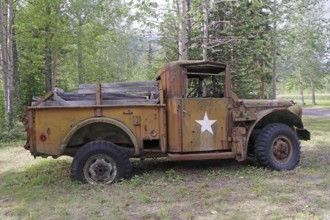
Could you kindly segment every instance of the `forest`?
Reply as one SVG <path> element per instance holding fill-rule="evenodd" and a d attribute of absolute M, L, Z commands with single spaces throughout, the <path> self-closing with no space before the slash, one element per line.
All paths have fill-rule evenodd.
<path fill-rule="evenodd" d="M 35 97 L 41 97 L 55 88 L 61 88 L 67 91 L 75 90 L 79 84 L 86 83 L 125 81 L 139 81 L 152 80 L 159 69 L 167 62 L 178 60 L 208 60 L 231 64 L 234 91 L 242 98 L 263 98 L 272 99 L 287 98 L 303 104 L 307 98 L 315 106 L 319 99 L 330 99 L 330 27 L 327 1 L 317 0 L 177 0 L 9 0 L 0 0 L 0 47 L 1 75 L 0 132 L 13 130 Z"/>

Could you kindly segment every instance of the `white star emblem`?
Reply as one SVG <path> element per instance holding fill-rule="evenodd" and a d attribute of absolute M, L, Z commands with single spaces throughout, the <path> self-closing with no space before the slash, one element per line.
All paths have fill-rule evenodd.
<path fill-rule="evenodd" d="M 212 135 L 213 133 L 213 131 L 211 125 L 212 125 L 217 121 L 215 120 L 209 120 L 207 113 L 208 112 L 205 112 L 204 119 L 202 120 L 195 120 L 197 123 L 201 125 L 201 133 L 205 132 L 203 131 L 209 131 Z"/>

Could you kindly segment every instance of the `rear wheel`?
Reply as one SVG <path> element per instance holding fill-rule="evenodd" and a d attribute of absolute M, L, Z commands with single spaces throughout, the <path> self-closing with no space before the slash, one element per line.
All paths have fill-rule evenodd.
<path fill-rule="evenodd" d="M 261 166 L 271 169 L 276 170 L 290 170 L 295 168 L 299 162 L 300 158 L 300 144 L 296 135 L 292 129 L 288 126 L 284 124 L 279 123 L 275 123 L 269 125 L 262 129 L 256 140 L 255 145 L 255 156 Z"/>
<path fill-rule="evenodd" d="M 71 180 L 77 180 L 83 183 L 96 184 L 110 184 L 118 181 L 123 178 L 127 178 L 131 173 L 131 164 L 126 153 L 116 145 L 110 142 L 104 141 L 93 141 L 83 146 L 77 153 L 72 163 L 71 170 Z"/>

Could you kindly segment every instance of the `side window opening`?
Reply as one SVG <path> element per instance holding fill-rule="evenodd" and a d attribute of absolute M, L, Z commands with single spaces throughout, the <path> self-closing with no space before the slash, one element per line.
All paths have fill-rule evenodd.
<path fill-rule="evenodd" d="M 188 72 L 187 78 L 188 76 L 188 81 L 187 86 L 188 84 L 187 93 L 187 98 L 209 98 L 207 97 L 222 98 L 224 95 L 224 86 L 222 77 L 220 75 L 212 74 L 189 74 Z"/>

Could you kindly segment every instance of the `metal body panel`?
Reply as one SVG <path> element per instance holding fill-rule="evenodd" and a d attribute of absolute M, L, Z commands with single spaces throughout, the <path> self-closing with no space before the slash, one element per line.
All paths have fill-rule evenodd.
<path fill-rule="evenodd" d="M 168 151 L 171 152 L 182 152 L 182 129 L 181 114 L 182 110 L 181 106 L 180 99 L 171 98 L 173 99 L 167 99 L 167 131 Z"/>
<path fill-rule="evenodd" d="M 229 149 L 228 140 L 228 130 L 230 130 L 228 123 L 228 108 L 227 110 L 228 99 L 224 98 L 223 99 L 205 98 L 195 98 L 191 99 L 182 99 L 182 135 L 183 152 L 213 151 L 220 150 L 225 150 Z"/>
<path fill-rule="evenodd" d="M 135 154 L 138 154 L 140 149 L 138 143 L 138 142 L 134 134 L 126 125 L 119 121 L 111 118 L 103 117 L 93 117 L 82 121 L 78 123 L 73 126 L 69 133 L 67 133 L 61 144 L 61 149 L 63 153 L 65 149 L 73 136 L 77 132 L 84 127 L 92 124 L 101 123 L 105 123 L 113 125 L 121 129 L 128 135 L 134 146 L 135 150 Z"/>
<path fill-rule="evenodd" d="M 202 74 L 209 73 L 217 74 L 226 69 L 226 65 L 219 63 L 204 61 L 179 61 L 166 64 L 159 72 L 156 78 L 160 81 L 164 94 L 164 101 L 167 107 L 167 130 L 168 152 L 175 153 L 179 153 L 193 151 L 205 151 L 217 149 L 224 149 L 228 145 L 227 140 L 227 131 L 224 125 L 228 124 L 224 114 L 217 115 L 216 112 L 226 108 L 219 99 L 216 101 L 207 101 L 207 99 L 196 99 L 197 105 L 188 106 L 191 101 L 187 100 L 187 74 L 190 73 Z M 193 131 L 190 125 L 199 126 L 193 123 L 193 121 L 189 121 L 183 112 L 183 105 L 186 105 L 185 110 L 198 113 L 195 120 L 202 119 L 200 115 L 204 116 L 205 110 L 197 111 L 195 110 L 203 106 L 209 105 L 209 111 L 221 121 L 221 125 L 217 130 L 217 134 L 214 142 L 212 138 L 207 138 L 207 133 L 203 133 L 204 138 L 196 138 L 193 132 L 197 131 L 196 126 Z M 207 146 L 208 146 L 208 149 L 202 148 Z M 218 106 L 213 108 L 214 104 Z M 189 130 L 185 130 L 188 126 Z M 207 143 L 206 140 L 210 140 Z M 220 131 L 222 128 L 223 132 Z M 203 144 L 199 141 L 201 140 Z"/>
<path fill-rule="evenodd" d="M 73 129 L 88 120 L 92 123 L 104 122 L 107 123 L 107 120 L 102 120 L 102 119 L 110 118 L 119 122 L 126 126 L 132 133 L 135 136 L 139 149 L 143 148 L 143 140 L 161 139 L 160 140 L 161 147 L 165 152 L 166 146 L 165 126 L 164 117 L 165 111 L 163 105 L 158 105 L 154 106 L 126 106 L 128 107 L 114 106 L 102 106 L 102 117 L 95 117 L 96 112 L 94 107 L 74 108 L 70 107 L 54 108 L 31 108 L 27 111 L 35 115 L 34 127 L 29 130 L 30 135 L 34 132 L 35 140 L 35 144 L 32 138 L 29 141 L 32 148 L 36 152 L 49 155 L 60 156 L 63 152 L 66 144 L 70 138 L 66 134 L 74 134 Z M 136 149 L 136 153 L 139 153 L 138 149 Z"/>

